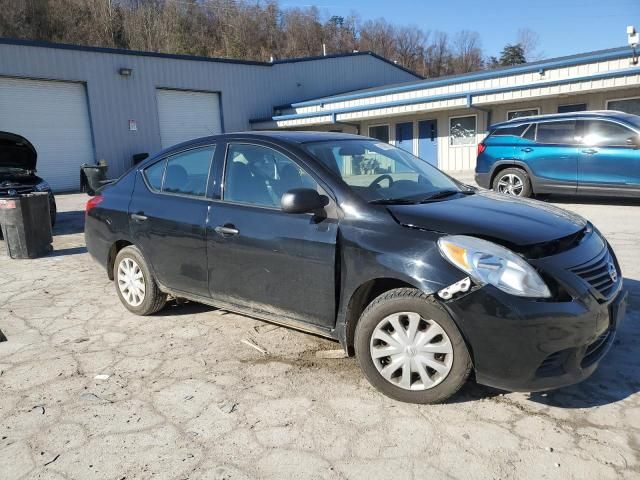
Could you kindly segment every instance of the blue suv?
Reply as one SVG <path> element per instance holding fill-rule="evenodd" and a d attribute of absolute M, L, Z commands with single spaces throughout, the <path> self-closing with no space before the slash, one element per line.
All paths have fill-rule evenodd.
<path fill-rule="evenodd" d="M 509 121 L 492 125 L 486 138 L 479 144 L 475 178 L 478 185 L 506 194 L 523 197 L 539 194 L 566 194 L 640 197 L 640 116 L 614 111 L 590 111 L 516 118 Z"/>

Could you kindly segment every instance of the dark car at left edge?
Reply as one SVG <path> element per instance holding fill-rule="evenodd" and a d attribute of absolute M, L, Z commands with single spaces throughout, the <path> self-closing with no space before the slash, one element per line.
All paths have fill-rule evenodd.
<path fill-rule="evenodd" d="M 442 402 L 456 393 L 471 376 L 479 383 L 507 390 L 526 391 L 546 390 L 576 383 L 591 376 L 614 343 L 617 329 L 625 313 L 626 297 L 621 270 L 613 249 L 594 225 L 577 215 L 541 202 L 484 191 L 457 182 L 428 163 L 389 144 L 361 136 L 315 132 L 250 132 L 207 137 L 174 146 L 136 165 L 115 182 L 102 188 L 87 204 L 85 235 L 88 251 L 107 272 L 123 305 L 138 316 L 159 312 L 170 298 L 201 302 L 338 341 L 348 354 L 355 354 L 366 379 L 381 392 L 397 400 L 418 403 Z"/>

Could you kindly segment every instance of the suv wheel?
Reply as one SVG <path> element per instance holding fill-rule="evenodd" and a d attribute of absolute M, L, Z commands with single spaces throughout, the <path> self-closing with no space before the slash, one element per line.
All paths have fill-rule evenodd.
<path fill-rule="evenodd" d="M 507 168 L 507 169 L 500 171 L 496 176 L 493 183 L 493 190 L 504 194 L 521 197 L 530 197 L 532 193 L 531 183 L 527 173 L 523 169 L 517 168 Z"/>
<path fill-rule="evenodd" d="M 459 390 L 467 380 L 471 369 L 471 360 L 465 343 L 457 327 L 446 311 L 431 298 L 419 290 L 409 288 L 393 289 L 377 297 L 364 311 L 357 325 L 355 335 L 355 350 L 362 371 L 371 384 L 386 395 L 399 401 L 425 404 L 445 401 Z"/>
<path fill-rule="evenodd" d="M 134 246 L 128 246 L 119 251 L 114 263 L 114 277 L 118 296 L 126 308 L 137 315 L 149 315 L 161 310 L 165 305 L 168 296 L 160 291 L 139 249 Z"/>

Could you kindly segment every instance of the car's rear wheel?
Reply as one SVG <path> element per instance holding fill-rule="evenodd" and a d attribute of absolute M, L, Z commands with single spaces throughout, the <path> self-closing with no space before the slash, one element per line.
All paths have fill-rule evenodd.
<path fill-rule="evenodd" d="M 528 174 L 523 169 L 517 168 L 508 168 L 499 172 L 494 179 L 493 190 L 503 194 L 521 197 L 530 197 L 532 193 L 531 183 Z"/>
<path fill-rule="evenodd" d="M 371 384 L 386 395 L 400 401 L 414 403 L 438 403 L 446 400 L 458 391 L 465 383 L 471 370 L 471 361 L 467 347 L 457 327 L 447 312 L 431 298 L 419 290 L 408 288 L 390 290 L 376 298 L 364 311 L 357 325 L 355 335 L 355 350 L 362 371 Z"/>
<path fill-rule="evenodd" d="M 116 290 L 121 301 L 126 308 L 137 315 L 150 315 L 162 309 L 166 305 L 167 295 L 160 291 L 139 249 L 134 246 L 128 246 L 119 251 L 114 263 L 114 275 Z"/>

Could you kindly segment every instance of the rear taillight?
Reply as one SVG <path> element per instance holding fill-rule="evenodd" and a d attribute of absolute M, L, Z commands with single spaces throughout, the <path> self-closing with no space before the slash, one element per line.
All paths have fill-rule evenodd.
<path fill-rule="evenodd" d="M 477 154 L 478 156 L 483 153 L 486 149 L 486 145 L 482 143 L 479 143 L 477 146 Z"/>
<path fill-rule="evenodd" d="M 90 212 L 93 208 L 99 205 L 103 200 L 103 196 L 101 195 L 96 195 L 88 200 L 85 207 L 85 212 L 86 214 Z"/>

